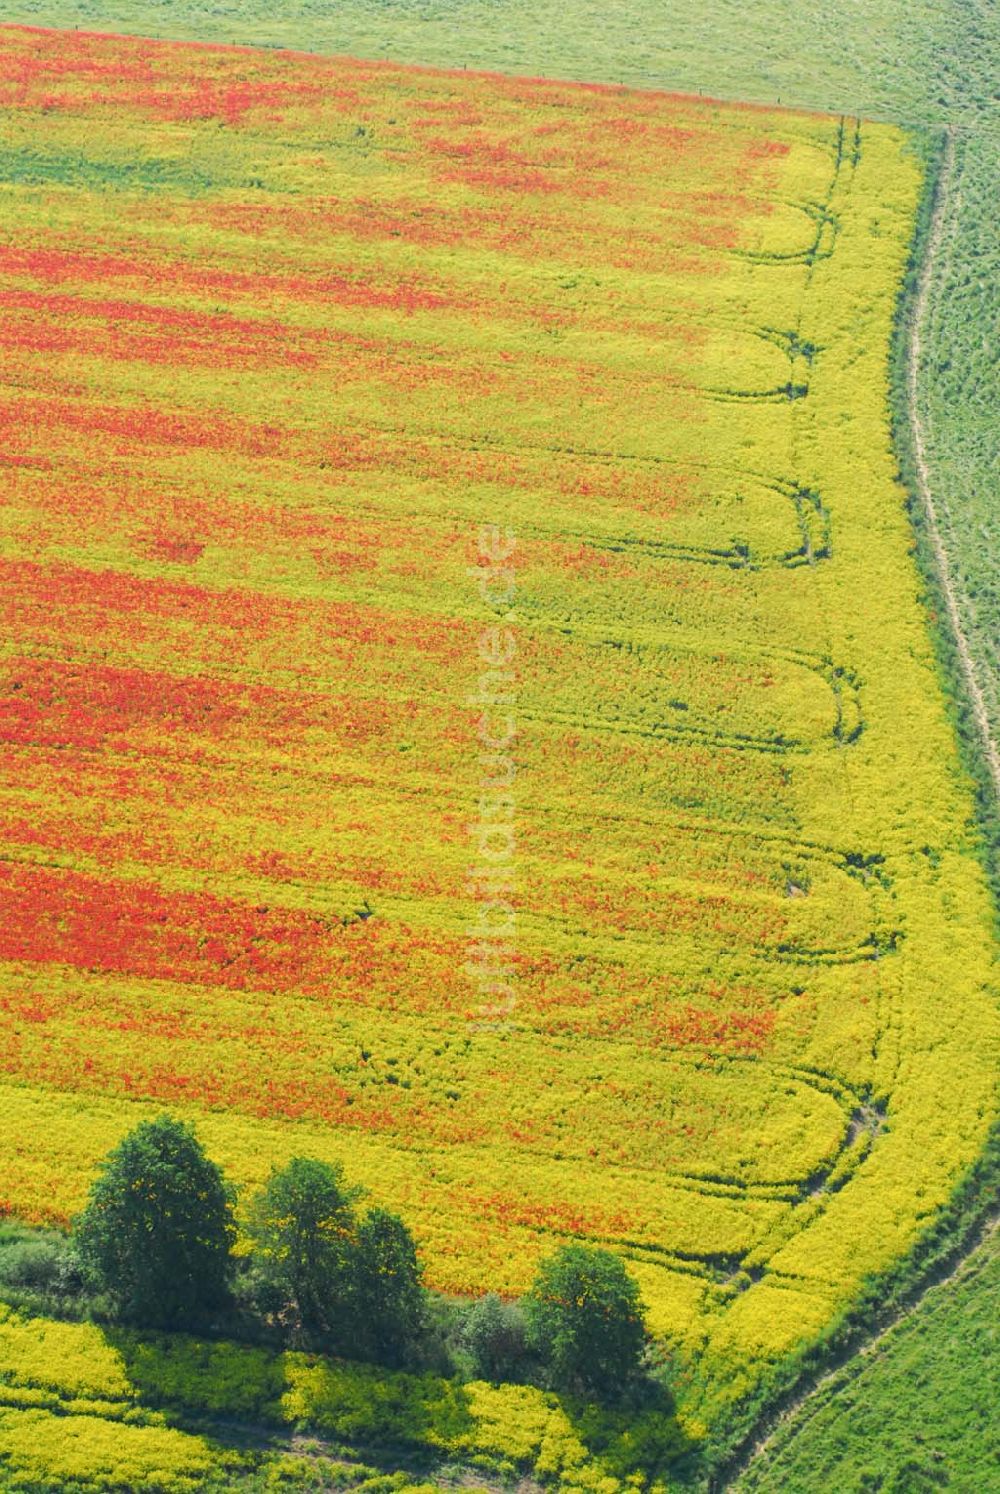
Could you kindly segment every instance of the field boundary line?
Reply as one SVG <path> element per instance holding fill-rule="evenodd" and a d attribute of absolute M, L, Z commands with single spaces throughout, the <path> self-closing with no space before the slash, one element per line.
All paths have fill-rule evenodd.
<path fill-rule="evenodd" d="M 946 1275 L 929 1280 L 922 1291 L 896 1313 L 878 1332 L 858 1346 L 855 1352 L 810 1383 L 801 1393 L 785 1406 L 760 1439 L 753 1444 L 730 1479 L 723 1487 L 724 1491 L 738 1490 L 744 1477 L 766 1454 L 783 1429 L 814 1399 L 818 1402 L 811 1415 L 817 1414 L 827 1402 L 818 1403 L 824 1391 L 838 1382 L 849 1383 L 855 1373 L 861 1372 L 886 1338 L 903 1328 L 934 1292 L 945 1288 L 977 1269 L 979 1252 L 987 1248 L 1000 1225 L 1000 1217 L 994 1216 L 982 1228 Z M 813 1417 L 807 1416 L 802 1426 L 807 1426 Z"/>
<path fill-rule="evenodd" d="M 1000 754 L 993 736 L 988 709 L 957 602 L 951 565 L 943 539 L 939 511 L 932 490 L 924 428 L 919 412 L 918 381 L 922 347 L 922 333 L 930 302 L 931 281 L 943 235 L 954 173 L 955 129 L 950 125 L 945 131 L 945 145 L 936 187 L 926 253 L 920 270 L 905 361 L 906 400 L 913 443 L 916 487 L 926 518 L 935 567 L 944 599 L 969 697 L 969 703 L 982 743 L 995 794 L 1000 800 Z"/>

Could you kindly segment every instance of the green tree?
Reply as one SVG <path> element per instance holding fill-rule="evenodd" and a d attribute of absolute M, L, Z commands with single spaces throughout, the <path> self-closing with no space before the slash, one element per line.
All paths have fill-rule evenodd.
<path fill-rule="evenodd" d="M 346 1185 L 341 1166 L 295 1156 L 283 1169 L 275 1169 L 249 1211 L 248 1230 L 254 1248 L 253 1263 L 261 1288 L 260 1299 L 277 1317 L 292 1318 L 295 1335 L 312 1347 L 350 1349 L 355 1327 L 355 1267 L 358 1226 L 354 1206 L 364 1190 Z"/>
<path fill-rule="evenodd" d="M 422 1283 L 422 1269 L 411 1234 L 402 1220 L 387 1210 L 375 1208 L 366 1215 L 359 1225 L 355 1246 L 353 1311 L 357 1325 L 359 1350 L 367 1358 L 392 1367 L 398 1367 L 410 1362 L 416 1357 L 428 1327 L 426 1296 Z"/>
<path fill-rule="evenodd" d="M 518 1379 L 524 1374 L 528 1355 L 524 1314 L 518 1303 L 505 1303 L 497 1294 L 490 1294 L 473 1303 L 465 1312 L 459 1337 L 461 1345 L 469 1355 L 476 1375 L 496 1383 Z"/>
<path fill-rule="evenodd" d="M 151 1326 L 174 1328 L 196 1325 L 228 1302 L 233 1266 L 231 1253 L 236 1234 L 233 1216 L 234 1193 L 218 1167 L 206 1156 L 191 1126 L 166 1115 L 137 1125 L 107 1157 L 75 1229 L 77 1251 L 86 1269 L 112 1298 L 122 1318 Z"/>
<path fill-rule="evenodd" d="M 607 1399 L 615 1398 L 638 1379 L 648 1336 L 639 1288 L 616 1255 L 596 1247 L 569 1244 L 541 1263 L 533 1287 L 523 1302 L 530 1346 L 538 1354 L 557 1388 L 585 1391 Z"/>

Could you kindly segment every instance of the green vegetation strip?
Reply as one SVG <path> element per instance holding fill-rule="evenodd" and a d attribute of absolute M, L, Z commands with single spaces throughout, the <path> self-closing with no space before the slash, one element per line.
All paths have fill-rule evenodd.
<path fill-rule="evenodd" d="M 994 1411 L 1000 1399 L 1000 1365 L 996 1307 L 1000 1290 L 1000 1248 L 995 1231 L 947 1283 L 931 1289 L 915 1311 L 827 1381 L 782 1425 L 744 1476 L 733 1487 L 745 1494 L 805 1494 L 828 1488 L 846 1494 L 878 1489 L 881 1494 L 919 1494 L 940 1488 L 981 1492 L 996 1488 L 1000 1479 L 1000 1445 Z"/>

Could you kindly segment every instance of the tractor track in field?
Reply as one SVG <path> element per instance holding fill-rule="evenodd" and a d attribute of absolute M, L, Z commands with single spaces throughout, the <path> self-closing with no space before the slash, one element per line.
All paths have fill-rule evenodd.
<path fill-rule="evenodd" d="M 919 276 L 905 363 L 907 402 L 913 445 L 917 490 L 925 515 L 935 565 L 967 689 L 969 703 L 980 737 L 995 792 L 1000 799 L 1000 754 L 993 736 L 986 702 L 959 609 L 950 562 L 943 540 L 938 504 L 934 497 L 928 468 L 925 432 L 918 405 L 918 378 L 922 346 L 922 333 L 930 299 L 930 285 L 943 235 L 953 188 L 955 148 L 955 130 L 949 126 L 946 131 L 945 147 L 938 179 L 926 252 Z"/>
<path fill-rule="evenodd" d="M 917 280 L 905 360 L 906 405 L 913 446 L 917 494 L 925 516 L 937 577 L 942 591 L 972 711 L 994 789 L 1000 800 L 1000 757 L 974 659 L 962 621 L 951 566 L 942 535 L 939 506 L 933 494 L 927 458 L 927 442 L 918 404 L 918 380 L 922 347 L 922 334 L 930 301 L 930 289 L 954 191 L 956 129 L 948 125 L 935 194 L 926 250 Z M 975 1256 L 996 1233 L 1000 1219 L 995 1213 L 976 1229 L 945 1276 L 933 1274 L 888 1320 L 842 1357 L 827 1371 L 810 1381 L 766 1419 L 756 1435 L 747 1440 L 726 1467 L 720 1481 L 710 1480 L 710 1490 L 722 1494 L 742 1488 L 745 1475 L 766 1456 L 781 1431 L 799 1416 L 811 1400 L 819 1407 L 824 1390 L 842 1379 L 849 1364 L 863 1368 L 885 1339 L 915 1314 L 931 1292 L 946 1287 L 974 1268 Z"/>
<path fill-rule="evenodd" d="M 826 1388 L 844 1379 L 845 1370 L 853 1362 L 857 1362 L 859 1371 L 864 1369 L 885 1339 L 906 1324 L 924 1304 L 931 1292 L 945 1289 L 976 1268 L 978 1253 L 985 1248 L 1000 1226 L 1000 1216 L 993 1215 L 974 1235 L 969 1245 L 945 1275 L 933 1277 L 872 1336 L 859 1345 L 853 1352 L 809 1384 L 802 1392 L 785 1405 L 769 1423 L 761 1436 L 753 1441 L 739 1461 L 731 1466 L 724 1483 L 711 1486 L 722 1494 L 740 1489 L 745 1475 L 766 1454 L 785 1427 L 797 1417 L 810 1400 L 818 1399 L 817 1411 L 825 1403 L 819 1400 Z"/>

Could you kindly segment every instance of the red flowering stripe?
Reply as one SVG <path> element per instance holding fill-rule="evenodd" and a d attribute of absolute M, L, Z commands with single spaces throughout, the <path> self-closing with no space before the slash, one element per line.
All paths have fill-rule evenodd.
<path fill-rule="evenodd" d="M 546 543 L 569 549 L 571 570 L 588 554 L 583 538 L 621 532 L 685 544 L 685 523 L 731 479 L 673 464 L 617 464 L 612 460 L 523 448 L 490 450 L 411 434 L 360 427 L 312 436 L 230 419 L 209 421 L 192 410 L 176 410 L 166 417 L 146 408 L 110 406 L 103 400 L 37 398 L 0 404 L 0 436 L 8 465 L 26 469 L 21 485 L 26 506 L 38 508 L 36 523 L 43 531 L 65 509 L 74 523 L 101 525 L 103 508 L 115 518 L 116 533 L 136 527 L 144 509 L 152 515 L 148 527 L 160 527 L 167 511 L 194 512 L 203 528 L 195 537 L 204 544 L 217 530 L 219 542 L 262 541 L 279 526 L 295 525 L 299 508 L 313 508 L 321 535 L 349 517 L 352 530 L 375 508 L 381 514 L 379 527 L 368 522 L 370 533 L 401 519 L 393 499 L 403 478 L 415 493 L 422 518 L 421 553 L 429 546 L 443 486 L 460 495 L 470 487 L 495 489 L 495 501 L 506 508 L 527 490 L 534 496 L 531 530 L 575 531 L 581 538 Z M 266 496 L 253 488 L 253 476 L 262 457 L 269 461 L 287 505 L 266 507 Z M 226 457 L 229 486 L 239 482 L 239 503 L 218 505 L 215 452 Z M 448 527 L 463 548 L 462 575 L 468 561 L 469 531 L 455 522 Z M 36 472 L 52 472 L 40 494 Z M 59 440 L 59 464 L 53 471 L 53 439 Z M 603 554 L 595 561 L 605 570 L 616 562 Z M 185 482 L 172 464 L 183 455 Z M 541 556 L 532 537 L 532 557 Z"/>
<path fill-rule="evenodd" d="M 27 658 L 8 661 L 0 704 L 14 740 L 73 740 L 70 718 L 79 716 L 85 742 L 111 740 L 143 723 L 210 736 L 228 732 L 246 748 L 252 735 L 264 747 L 329 734 L 348 738 L 388 732 L 399 700 L 412 706 L 423 689 L 445 698 L 445 741 L 473 743 L 477 709 L 455 701 L 453 689 L 442 690 L 435 671 L 453 663 L 464 635 L 467 660 L 472 652 L 467 625 L 398 614 L 390 621 L 377 610 L 339 604 L 277 600 L 260 609 L 255 593 L 212 592 L 156 580 L 149 583 L 150 601 L 170 590 L 190 594 L 191 610 L 206 627 L 229 611 L 229 635 L 244 612 L 264 635 L 274 637 L 267 623 L 286 617 L 290 636 L 326 630 L 325 648 L 314 649 L 307 671 L 284 668 L 281 658 L 263 659 L 258 683 L 243 685 L 177 677 L 206 663 L 199 638 L 169 624 L 159 631 L 149 624 L 155 615 L 144 596 L 146 635 L 123 628 L 130 652 L 159 642 L 160 656 L 175 666 L 172 672 L 128 667 L 114 657 L 127 651 L 110 636 L 103 652 L 115 665 L 97 665 L 108 617 L 97 620 L 69 604 L 69 610 L 89 623 L 91 666 L 32 663 L 31 653 L 58 649 L 58 625 L 53 635 L 42 616 L 21 627 Z M 837 704 L 824 678 L 797 662 L 729 659 L 723 654 L 617 649 L 598 640 L 556 644 L 544 633 L 526 639 L 521 651 L 526 682 L 520 707 L 528 721 L 646 734 L 714 736 L 767 744 L 830 739 Z M 791 686 L 815 711 L 815 723 L 802 727 L 787 702 Z M 587 691 L 601 685 L 605 701 L 594 703 Z M 353 699 L 365 702 L 356 725 L 352 715 Z M 674 690 L 685 698 L 671 709 Z"/>
<path fill-rule="evenodd" d="M 252 240 L 278 233 L 309 242 L 318 233 L 347 237 L 362 244 L 383 245 L 387 237 L 418 248 L 437 249 L 470 242 L 506 256 L 563 264 L 569 259 L 580 265 L 663 273 L 694 268 L 704 275 L 715 261 L 694 256 L 699 252 L 726 250 L 740 240 L 741 226 L 751 212 L 766 218 L 771 205 L 736 195 L 706 194 L 703 205 L 664 203 L 665 210 L 657 225 L 626 228 L 612 220 L 603 231 L 598 247 L 584 220 L 566 212 L 565 194 L 556 207 L 534 198 L 529 234 L 516 206 L 517 197 L 508 190 L 503 207 L 478 199 L 458 208 L 446 202 L 436 203 L 433 212 L 423 199 L 383 201 L 362 197 L 346 202 L 316 202 L 279 208 L 269 203 L 194 206 L 192 216 L 218 227 L 237 230 Z M 546 313 L 557 324 L 562 320 L 556 307 Z"/>
<path fill-rule="evenodd" d="M 256 908 L 205 894 L 166 894 L 153 883 L 128 883 L 45 867 L 0 863 L 4 915 L 0 936 L 0 959 L 75 964 L 83 968 L 220 985 L 236 989 L 285 990 L 318 979 L 318 965 L 332 926 L 321 918 L 287 909 Z"/>
<path fill-rule="evenodd" d="M 142 676 L 137 691 L 117 672 L 105 671 L 112 694 L 80 705 L 71 694 L 84 677 L 42 669 L 27 688 L 11 692 L 3 737 L 23 750 L 6 754 L 0 776 L 0 833 L 7 844 L 70 865 L 126 865 L 180 875 L 182 869 L 249 896 L 281 897 L 283 885 L 316 890 L 326 906 L 346 912 L 366 898 L 382 910 L 390 900 L 415 900 L 428 918 L 431 901 L 458 927 L 467 918 L 467 819 L 430 776 L 412 780 L 397 803 L 399 745 L 404 732 L 434 747 L 436 773 L 447 765 L 433 713 L 391 711 L 384 703 L 317 700 L 311 713 L 297 696 L 287 716 L 278 708 L 271 721 L 237 690 Z M 730 848 L 727 860 L 692 862 L 690 835 L 660 847 L 664 870 L 624 850 L 571 866 L 595 812 L 592 801 L 585 818 L 567 817 L 558 834 L 541 834 L 529 820 L 523 831 L 524 909 L 542 939 L 546 927 L 625 938 L 635 956 L 651 936 L 682 935 L 759 955 L 780 945 L 856 948 L 869 933 L 866 900 L 847 880 L 835 931 L 819 932 L 811 900 L 786 898 L 781 852 L 743 864 Z M 450 764 L 454 783 L 469 778 L 469 755 L 460 738 Z M 339 754 L 362 748 L 366 755 L 363 771 L 345 775 Z M 609 971 L 599 967 L 590 976 L 593 999 L 607 1000 Z M 39 701 L 41 685 L 63 695 L 51 711 Z M 402 837 L 410 848 L 402 864 L 391 848 Z M 698 876 L 699 895 L 673 879 Z M 525 811 L 533 817 L 538 792 L 526 799 Z M 44 773 L 45 794 L 37 795 L 38 774 Z M 268 691 L 250 692 L 266 706 Z M 323 751 L 310 746 L 322 731 Z M 294 765 L 308 758 L 309 772 Z"/>
<path fill-rule="evenodd" d="M 0 245 L 0 274 L 7 277 L 72 288 L 72 303 L 64 307 L 56 295 L 26 288 L 5 292 L 0 303 L 45 312 L 64 310 L 72 315 L 146 321 L 183 332 L 207 331 L 229 337 L 241 334 L 248 340 L 292 336 L 292 327 L 260 315 L 261 311 L 341 308 L 394 311 L 410 315 L 417 312 L 446 311 L 468 317 L 512 309 L 510 299 L 490 298 L 486 286 L 472 295 L 462 280 L 435 279 L 386 264 L 377 280 L 351 270 L 346 250 L 342 269 L 324 264 L 307 275 L 293 254 L 283 270 L 280 254 L 270 255 L 266 269 L 252 263 L 251 253 L 229 257 L 244 268 L 226 268 L 225 263 L 178 259 L 176 247 L 145 242 L 139 252 L 95 253 L 51 232 L 41 247 L 16 244 Z M 245 316 L 212 314 L 124 300 L 110 302 L 102 298 L 113 287 L 123 293 L 208 299 L 241 304 Z M 534 310 L 548 324 L 571 322 L 569 314 L 523 301 L 514 303 L 519 311 L 530 316 Z M 313 209 L 308 225 L 331 233 L 336 220 Z M 268 219 L 248 213 L 244 233 L 263 232 Z M 316 329 L 298 329 L 303 340 L 320 341 L 322 333 Z M 284 236 L 291 234 L 285 213 L 280 220 Z M 227 210 L 232 218 L 239 209 L 215 210 L 219 218 Z M 98 294 L 81 298 L 84 289 Z"/>
<path fill-rule="evenodd" d="M 475 711 L 454 705 L 454 688 L 439 671 L 457 668 L 472 686 L 468 664 L 474 656 L 471 624 L 342 603 L 274 597 L 227 588 L 218 592 L 179 581 L 13 563 L 0 569 L 12 581 L 10 627 L 17 627 L 26 652 L 60 654 L 70 618 L 92 657 L 159 656 L 186 673 L 226 670 L 238 638 L 238 661 L 258 639 L 267 652 L 253 659 L 264 680 L 294 680 L 298 690 L 348 669 L 352 695 L 410 699 L 423 687 L 438 695 L 444 682 L 453 740 L 473 741 Z M 529 719 L 656 734 L 661 730 L 710 736 L 715 731 L 760 742 L 795 741 L 796 717 L 786 718 L 788 682 L 795 682 L 816 718 L 800 740 L 828 738 L 835 721 L 835 699 L 821 675 L 796 662 L 773 666 L 710 654 L 618 651 L 598 642 L 550 643 L 545 634 L 526 640 L 523 650 L 526 686 L 521 709 Z M 340 706 L 317 715 L 317 706 L 257 692 L 250 702 L 266 716 L 285 717 L 293 728 L 303 708 L 316 727 L 337 724 Z M 159 685 L 143 685 L 136 675 L 118 690 L 119 702 L 154 697 Z M 59 577 L 63 607 L 54 617 L 47 602 L 53 573 Z M 599 712 L 589 704 L 588 690 L 607 679 L 607 703 Z M 287 669 L 287 642 L 300 638 L 303 664 Z M 661 703 L 675 687 L 684 693 L 683 711 Z"/>
<path fill-rule="evenodd" d="M 328 676 L 374 652 L 395 663 L 384 684 L 388 687 L 398 673 L 400 684 L 413 686 L 412 670 L 423 653 L 439 668 L 444 664 L 465 669 L 470 655 L 471 625 L 456 620 L 410 617 L 353 604 L 271 596 L 248 590 L 214 590 L 181 580 L 22 562 L 0 563 L 0 623 L 34 651 L 48 648 L 59 657 L 72 629 L 91 655 L 130 651 L 135 658 L 144 648 L 194 670 L 223 670 L 228 662 L 244 660 L 253 644 L 271 651 L 253 658 L 258 668 L 305 677 Z M 60 591 L 60 614 L 53 616 L 50 601 L 54 584 Z M 289 655 L 289 642 L 302 637 L 301 655 Z M 401 647 L 406 653 L 405 663 L 397 656 Z"/>
<path fill-rule="evenodd" d="M 536 391 L 566 406 L 565 435 L 566 445 L 586 448 L 595 420 L 602 420 L 626 449 L 640 457 L 650 455 L 642 427 L 633 432 L 623 423 L 629 410 L 647 421 L 696 419 L 702 395 L 682 368 L 667 373 L 650 359 L 632 369 L 603 366 L 596 353 L 573 359 L 503 350 L 496 355 L 457 350 L 446 342 L 408 342 L 397 336 L 375 338 L 341 330 L 328 336 L 328 357 L 322 361 L 332 374 L 325 403 L 327 431 L 343 422 L 394 425 L 400 397 L 409 399 L 409 418 L 416 432 L 428 436 L 448 431 L 468 443 L 505 423 L 510 440 L 544 443 L 539 437 L 539 417 L 530 395 Z M 244 441 L 236 408 L 256 392 L 248 369 L 245 386 L 236 383 L 216 408 L 215 419 L 154 411 L 140 404 L 95 413 L 106 433 L 135 441 L 221 450 L 232 443 L 249 455 L 287 457 L 304 448 L 321 460 L 315 430 L 284 431 L 265 418 L 244 423 Z M 52 349 L 32 350 L 38 335 L 26 330 L 24 347 L 10 350 L 8 374 L 27 386 L 73 399 L 104 386 L 105 364 L 80 361 L 71 339 L 61 360 L 54 359 Z M 163 361 L 165 342 L 153 339 L 150 360 L 128 374 L 134 381 Z M 275 377 L 281 389 L 302 377 L 291 358 L 287 370 L 277 361 Z M 37 406 L 42 422 L 55 418 L 56 409 Z M 117 333 L 110 349 L 127 348 L 128 339 Z M 211 353 L 206 348 L 206 367 L 213 372 Z M 72 429 L 75 418 L 64 421 Z"/>
<path fill-rule="evenodd" d="M 102 357 L 152 364 L 183 365 L 190 362 L 229 368 L 266 367 L 278 359 L 285 367 L 314 368 L 321 362 L 315 335 L 299 334 L 296 338 L 288 328 L 242 322 L 229 316 L 210 316 L 153 307 L 10 290 L 0 292 L 0 345 L 11 359 L 24 352 L 54 358 L 92 355 L 97 337 Z M 129 323 L 145 326 L 124 327 Z"/>
<path fill-rule="evenodd" d="M 191 676 L 181 677 L 139 669 L 24 659 L 7 662 L 0 688 L 0 739 L 11 743 L 44 746 L 72 744 L 80 753 L 99 747 L 142 753 L 162 747 L 164 736 L 190 748 L 191 757 L 203 758 L 207 744 L 200 739 L 217 739 L 222 750 L 214 758 L 252 756 L 254 748 L 306 749 L 320 735 L 359 745 L 389 734 L 413 712 L 408 703 L 330 695 Z"/>
<path fill-rule="evenodd" d="M 481 1213 L 483 1217 L 506 1227 L 521 1225 L 536 1230 L 583 1237 L 615 1237 L 642 1232 L 641 1216 L 632 1211 L 586 1208 L 566 1202 L 531 1200 L 510 1191 L 497 1191 L 466 1195 L 462 1206 Z"/>

